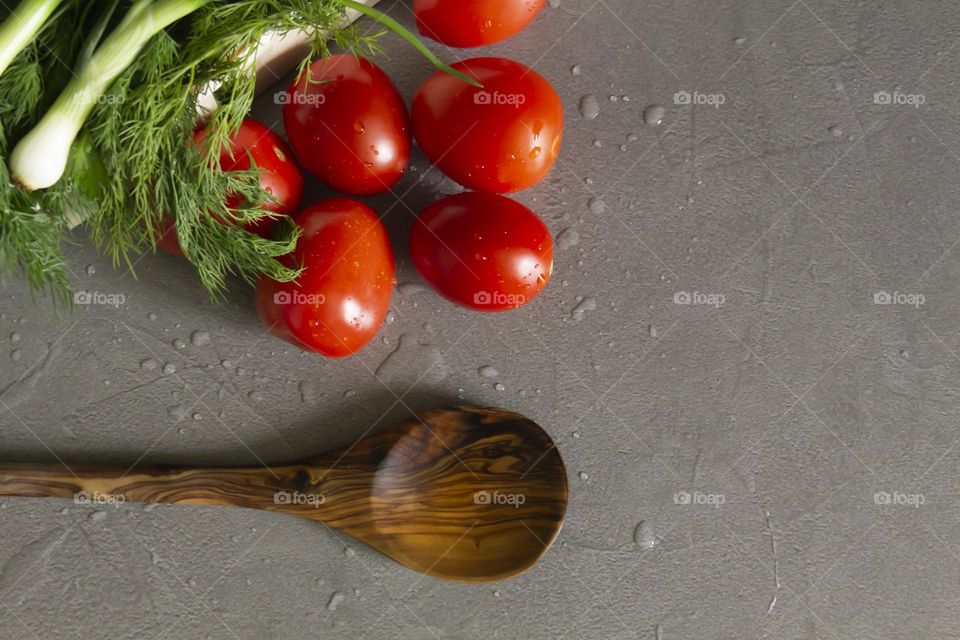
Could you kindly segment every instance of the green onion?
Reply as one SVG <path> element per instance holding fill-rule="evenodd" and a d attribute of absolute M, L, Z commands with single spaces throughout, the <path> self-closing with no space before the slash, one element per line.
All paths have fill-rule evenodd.
<path fill-rule="evenodd" d="M 210 0 L 137 0 L 114 31 L 108 36 L 74 77 L 33 130 L 22 139 L 12 153 L 10 161 L 12 178 L 28 190 L 44 189 L 54 185 L 63 176 L 72 144 L 96 104 L 101 100 L 111 84 L 135 59 L 148 40 L 174 22 L 200 8 Z"/>
<path fill-rule="evenodd" d="M 0 27 L 0 76 L 4 73 L 17 55 L 31 42 L 62 0 L 23 0 L 15 10 L 10 10 L 11 14 Z"/>

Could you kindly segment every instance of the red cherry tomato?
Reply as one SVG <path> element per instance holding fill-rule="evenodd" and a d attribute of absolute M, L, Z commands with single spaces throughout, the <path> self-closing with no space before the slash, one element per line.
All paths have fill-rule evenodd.
<path fill-rule="evenodd" d="M 306 268 L 297 283 L 281 283 L 262 277 L 257 283 L 257 310 L 262 321 L 274 334 L 303 349 L 332 357 L 343 357 L 358 351 L 375 337 L 385 319 L 395 280 L 393 253 L 386 230 L 372 210 L 360 202 L 339 197 L 312 205 L 294 217 L 294 222 L 304 229 L 294 253 L 281 259 L 289 267 L 299 262 Z"/>
<path fill-rule="evenodd" d="M 287 134 L 302 165 L 318 178 L 336 190 L 353 195 L 368 195 L 387 191 L 395 185 L 407 168 L 410 153 L 411 139 L 408 113 L 404 102 L 389 78 L 379 67 L 368 60 L 351 55 L 335 55 L 314 62 L 307 73 L 294 82 L 289 91 L 284 109 L 284 120 Z"/>
<path fill-rule="evenodd" d="M 501 58 L 476 58 L 452 64 L 454 68 L 480 81 L 485 86 L 478 88 L 442 71 L 434 74 L 423 83 L 414 96 L 412 118 L 416 139 L 428 158 L 450 177 L 468 188 L 499 193 L 515 192 L 532 186 L 544 178 L 554 163 L 560 148 L 563 129 L 563 108 L 558 96 L 548 81 L 534 71 L 519 63 Z"/>
<path fill-rule="evenodd" d="M 243 171 L 251 169 L 251 159 L 259 171 L 261 187 L 274 198 L 264 202 L 263 210 L 286 215 L 292 214 L 299 208 L 302 198 L 304 181 L 291 149 L 281 137 L 263 124 L 247 117 L 231 140 L 230 148 L 222 151 L 219 158 L 220 168 L 225 171 Z M 174 219 L 166 217 L 156 246 L 169 253 L 179 256 L 184 255 L 176 234 Z M 275 218 L 265 218 L 245 227 L 248 231 L 267 238 L 279 220 Z M 205 130 L 200 130 L 194 136 L 195 143 L 202 143 L 207 135 Z M 231 197 L 226 203 L 229 209 L 240 206 L 239 198 Z"/>
<path fill-rule="evenodd" d="M 263 203 L 264 210 L 289 216 L 298 210 L 302 199 L 304 181 L 291 149 L 281 137 L 263 124 L 251 118 L 245 118 L 238 132 L 231 138 L 230 148 L 222 150 L 219 160 L 222 171 L 243 171 L 251 169 L 251 161 L 259 170 L 261 187 L 274 198 Z M 261 220 L 248 226 L 247 230 L 265 237 L 279 220 L 274 218 Z M 195 141 L 202 142 L 206 137 L 206 130 L 201 130 L 194 137 Z M 231 198 L 227 203 L 230 208 L 240 205 L 236 198 Z"/>
<path fill-rule="evenodd" d="M 467 192 L 444 198 L 425 208 L 413 225 L 410 237 L 410 251 L 413 263 L 425 281 L 445 297 L 462 306 L 487 312 L 502 311 L 521 306 L 529 302 L 544 289 L 552 273 L 553 241 L 549 231 L 539 217 L 526 207 L 508 198 L 491 193 Z"/>
<path fill-rule="evenodd" d="M 475 47 L 497 43 L 515 35 L 527 27 L 545 7 L 546 0 L 414 0 L 414 8 L 418 29 L 424 35 L 452 47 Z"/>

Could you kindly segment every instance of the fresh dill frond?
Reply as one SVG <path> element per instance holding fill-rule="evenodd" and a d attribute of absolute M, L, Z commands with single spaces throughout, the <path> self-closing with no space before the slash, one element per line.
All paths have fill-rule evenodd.
<path fill-rule="evenodd" d="M 17 55 L 0 81 L 0 267 L 21 272 L 32 288 L 52 290 L 63 299 L 69 299 L 70 283 L 60 247 L 77 221 L 83 221 L 96 245 L 117 264 L 126 264 L 131 270 L 144 252 L 155 250 L 157 239 L 172 219 L 185 256 L 195 267 L 201 284 L 216 297 L 226 291 L 231 274 L 250 282 L 263 275 L 283 282 L 297 278 L 301 271 L 276 259 L 293 251 L 300 231 L 293 225 L 277 225 L 286 230 L 279 239 L 265 239 L 247 232 L 243 226 L 266 216 L 276 217 L 261 206 L 271 197 L 261 189 L 256 171 L 222 172 L 218 159 L 249 113 L 255 97 L 258 44 L 269 34 L 309 32 L 309 50 L 300 63 L 301 73 L 315 57 L 329 55 L 331 43 L 361 56 L 379 53 L 379 35 L 348 25 L 347 7 L 358 8 L 352 0 L 212 0 L 145 42 L 131 65 L 118 75 L 98 99 L 71 150 L 65 174 L 52 188 L 31 192 L 12 184 L 7 164 L 13 144 L 33 129 L 76 72 L 95 54 L 99 42 L 131 11 L 147 6 L 151 0 L 65 0 L 30 44 Z M 411 34 L 378 11 L 362 10 L 403 35 L 420 50 L 426 51 Z M 205 115 L 198 105 L 212 86 L 218 109 Z M 208 116 L 204 143 L 193 142 L 200 115 Z M 242 202 L 240 209 L 228 210 L 227 201 Z M 0 18 L 10 15 L 5 5 L 0 8 Z M 427 51 L 428 57 L 439 66 L 445 66 Z"/>

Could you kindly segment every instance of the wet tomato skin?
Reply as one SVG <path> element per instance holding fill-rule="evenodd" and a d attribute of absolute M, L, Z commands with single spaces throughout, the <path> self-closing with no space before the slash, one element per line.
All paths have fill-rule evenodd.
<path fill-rule="evenodd" d="M 528 303 L 544 289 L 552 273 L 553 261 L 553 241 L 549 230 L 535 213 L 518 202 L 496 194 L 480 192 L 467 192 L 440 199 L 423 210 L 412 227 L 409 242 L 413 264 L 426 282 L 442 295 L 459 305 L 480 311 L 495 312 L 516 308 Z"/>
<path fill-rule="evenodd" d="M 389 78 L 380 68 L 369 60 L 351 55 L 335 55 L 314 62 L 307 71 L 293 83 L 289 90 L 283 112 L 287 135 L 302 165 L 319 179 L 338 191 L 353 195 L 368 195 L 389 191 L 404 173 L 409 163 L 411 136 L 408 111 L 404 102 Z"/>
<path fill-rule="evenodd" d="M 511 193 L 531 187 L 541 181 L 551 169 L 559 152 L 563 131 L 563 110 L 560 98 L 547 80 L 524 65 L 504 58 L 476 58 L 452 64 L 454 68 L 480 81 L 484 85 L 481 89 L 442 71 L 433 74 L 419 87 L 413 99 L 412 118 L 415 137 L 428 158 L 447 175 L 467 188 L 498 193 Z"/>
<path fill-rule="evenodd" d="M 263 324 L 275 335 L 305 350 L 336 358 L 353 354 L 370 342 L 381 328 L 387 312 L 395 282 L 394 259 L 389 237 L 374 211 L 362 203 L 347 198 L 335 198 L 314 204 L 295 216 L 292 220 L 304 230 L 294 252 L 280 260 L 287 266 L 303 265 L 305 270 L 296 283 L 281 283 L 266 277 L 259 279 L 256 286 L 257 310 Z"/>
<path fill-rule="evenodd" d="M 302 200 L 304 180 L 291 149 L 281 137 L 263 124 L 251 118 L 245 118 L 238 131 L 231 139 L 230 147 L 222 151 L 218 160 L 222 171 L 244 171 L 256 166 L 259 170 L 261 187 L 273 197 L 262 204 L 264 210 L 284 215 L 290 215 L 298 210 Z M 171 217 L 165 216 L 156 245 L 165 252 L 181 257 L 184 255 L 176 234 L 175 223 Z M 280 218 L 265 218 L 245 226 L 246 230 L 267 238 Z M 199 147 L 206 139 L 206 130 L 200 129 L 194 136 L 194 141 Z M 235 208 L 242 205 L 237 197 L 230 197 L 226 203 L 228 208 Z"/>
<path fill-rule="evenodd" d="M 414 0 L 414 11 L 419 32 L 425 36 L 452 47 L 477 47 L 497 43 L 513 36 L 525 29 L 545 7 L 546 0 Z"/>
<path fill-rule="evenodd" d="M 263 210 L 290 216 L 299 209 L 302 200 L 304 180 L 291 148 L 279 135 L 263 124 L 251 118 L 245 118 L 238 132 L 231 139 L 231 147 L 221 152 L 219 161 L 222 171 L 246 171 L 254 166 L 259 169 L 261 187 L 273 198 L 263 203 Z M 266 218 L 246 226 L 248 231 L 267 238 L 279 218 Z M 195 134 L 195 142 L 202 142 L 207 135 L 204 129 Z M 228 202 L 228 208 L 237 207 L 241 204 L 237 198 L 231 198 Z"/>

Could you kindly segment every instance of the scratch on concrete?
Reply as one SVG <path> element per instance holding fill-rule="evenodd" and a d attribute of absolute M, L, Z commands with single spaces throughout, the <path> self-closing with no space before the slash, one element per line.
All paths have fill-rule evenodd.
<path fill-rule="evenodd" d="M 773 529 L 771 525 L 770 513 L 764 509 L 764 514 L 767 534 L 770 536 L 771 551 L 773 559 L 773 570 L 774 574 L 775 590 L 767 609 L 767 613 L 770 614 L 776 606 L 781 585 L 779 574 L 779 559 L 777 551 L 776 540 Z"/>

